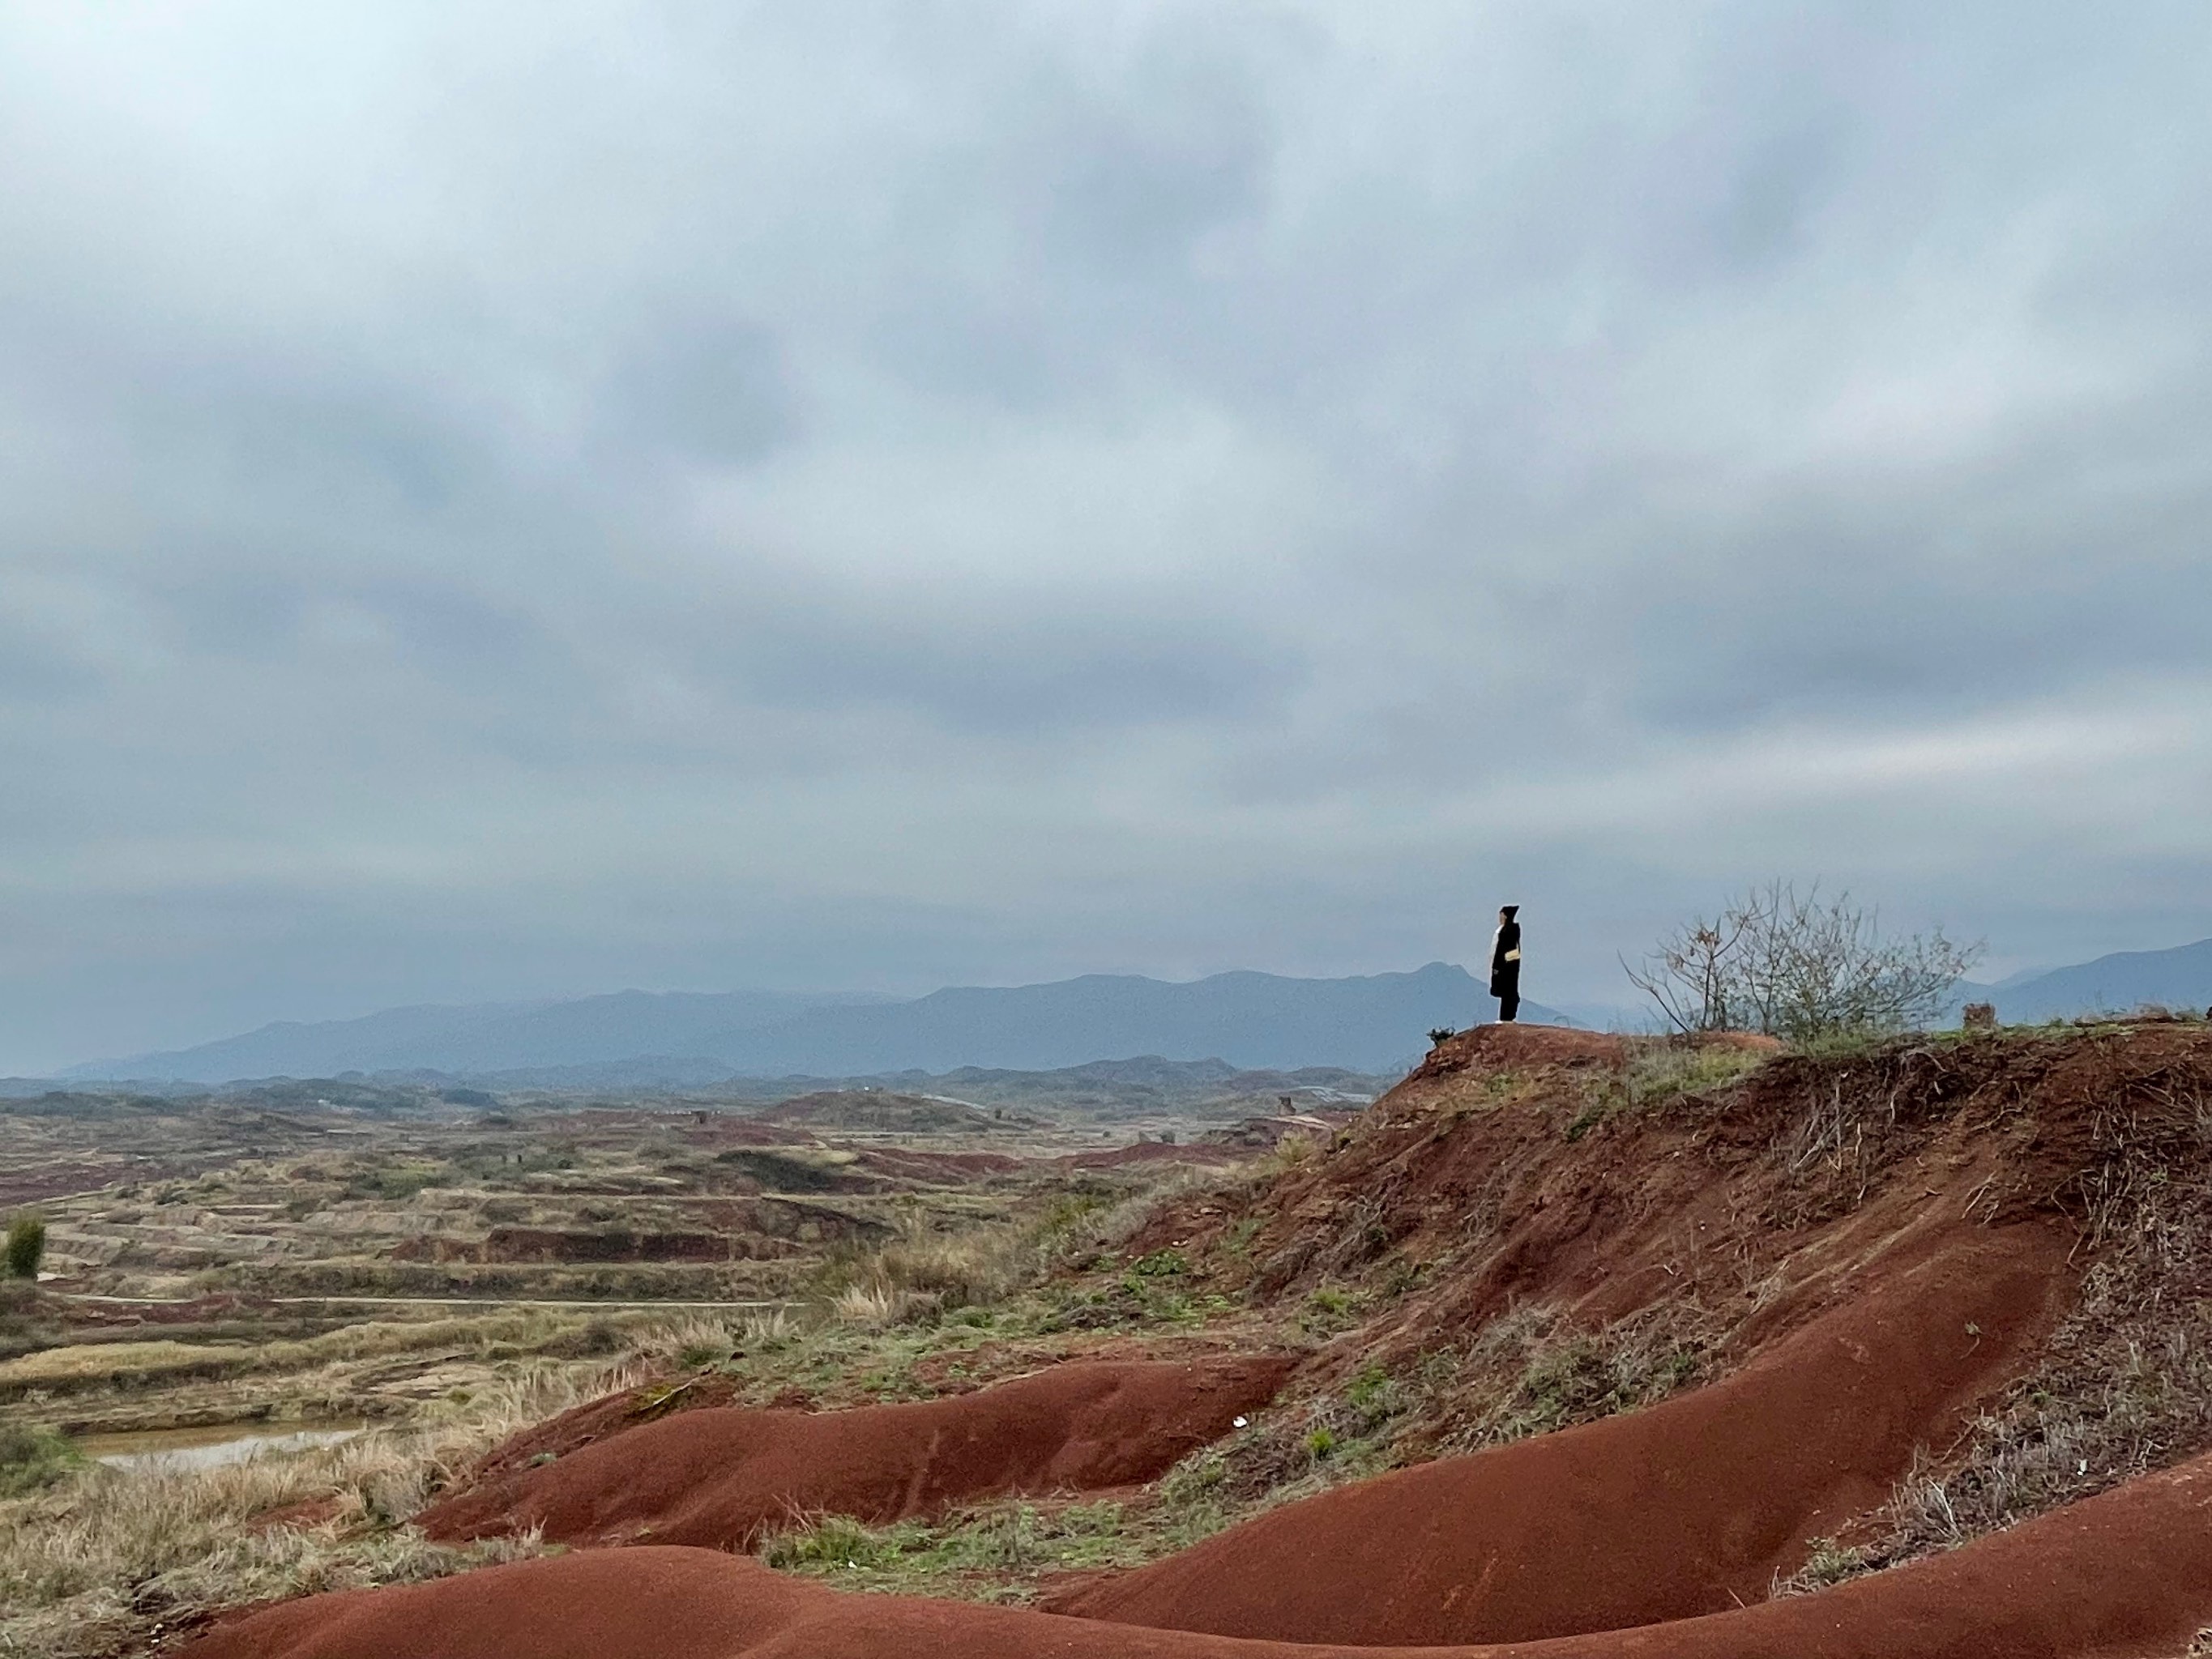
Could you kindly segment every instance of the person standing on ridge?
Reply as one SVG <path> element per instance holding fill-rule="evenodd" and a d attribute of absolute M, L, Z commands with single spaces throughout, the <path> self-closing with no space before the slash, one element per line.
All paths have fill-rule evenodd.
<path fill-rule="evenodd" d="M 1493 939 L 1489 985 L 1490 994 L 1500 1001 L 1499 1019 L 1502 1024 L 1516 1021 L 1520 1001 L 1521 929 L 1516 919 L 1517 905 L 1505 905 L 1499 910 L 1499 923 Z"/>

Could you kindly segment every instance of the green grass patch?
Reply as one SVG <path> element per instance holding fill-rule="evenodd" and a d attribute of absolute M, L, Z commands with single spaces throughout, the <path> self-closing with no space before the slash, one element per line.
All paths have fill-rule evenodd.
<path fill-rule="evenodd" d="M 1139 1277 L 1163 1277 L 1188 1275 L 1191 1270 L 1189 1261 L 1181 1250 L 1168 1249 L 1155 1251 L 1139 1257 L 1131 1263 L 1129 1272 Z"/>
<path fill-rule="evenodd" d="M 28 1425 L 0 1425 L 0 1499 L 21 1498 L 54 1484 L 87 1464 L 87 1461 L 65 1437 L 46 1428 Z"/>
<path fill-rule="evenodd" d="M 1700 1046 L 1667 1041 L 1636 1053 L 1622 1070 L 1587 1078 L 1583 1084 L 1583 1103 L 1565 1128 L 1565 1139 L 1575 1142 L 1618 1115 L 1647 1109 L 1728 1089 L 1765 1062 L 1768 1054 L 1716 1044 Z"/>
<path fill-rule="evenodd" d="M 936 1523 L 912 1521 L 873 1528 L 845 1516 L 826 1516 L 767 1540 L 759 1553 L 765 1564 L 780 1570 L 830 1580 L 844 1589 L 887 1594 L 926 1594 L 994 1601 L 1024 1601 L 1034 1596 L 1036 1581 L 1048 1574 L 1130 1565 L 1149 1558 L 1118 1502 L 1047 1507 L 1025 1501 L 960 1511 Z"/>

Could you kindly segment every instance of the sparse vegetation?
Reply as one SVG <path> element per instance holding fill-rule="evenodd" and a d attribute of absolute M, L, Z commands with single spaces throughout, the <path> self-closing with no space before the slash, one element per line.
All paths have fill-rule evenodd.
<path fill-rule="evenodd" d="M 1479 1342 L 1478 1364 L 1519 1350 L 1523 1358 L 1520 1373 L 1502 1393 L 1485 1403 L 1453 1439 L 1469 1447 L 1512 1441 L 1654 1404 L 1695 1380 L 1702 1369 L 1702 1344 L 1661 1328 L 1661 1321 L 1636 1322 L 1596 1332 L 1575 1331 L 1548 1309 L 1530 1306 L 1492 1322 Z"/>
<path fill-rule="evenodd" d="M 1011 1340 L 1055 1352 L 1100 1328 L 1130 1331 L 1200 1317 L 1176 1276 L 1139 1275 L 1146 1294 L 1128 1295 L 1121 1246 L 1158 1193 L 1190 1177 L 1170 1162 L 1071 1175 L 1048 1161 L 967 1167 L 965 1135 L 988 1122 L 994 1148 L 1060 1153 L 1097 1144 L 1011 1111 L 942 1113 L 956 1138 L 913 1155 L 821 1144 L 808 1128 L 726 1159 L 728 1122 L 686 1111 L 481 1115 L 441 1105 L 436 1120 L 291 1102 L 301 1120 L 246 1117 L 260 1152 L 240 1160 L 238 1128 L 221 1106 L 0 1113 L 11 1157 L 27 1146 L 83 1194 L 44 1205 L 47 1266 L 60 1267 L 65 1291 L 161 1296 L 161 1319 L 137 1328 L 21 1279 L 0 1280 L 0 1653 L 109 1654 L 220 1605 L 316 1589 L 431 1576 L 534 1547 L 531 1540 L 464 1552 L 430 1547 L 408 1523 L 424 1498 L 493 1442 L 611 1382 L 651 1376 L 670 1410 L 696 1378 L 755 1403 L 795 1395 L 831 1406 L 918 1397 L 1018 1364 L 993 1348 Z M 347 1445 L 196 1474 L 88 1467 L 70 1434 L 237 1422 L 246 1430 L 365 1417 L 380 1426 Z M 488 1298 L 477 1308 L 266 1304 L 269 1295 Z M 673 1295 L 781 1304 L 661 1313 L 612 1299 Z M 1097 1289 L 1042 1288 L 1057 1269 L 1096 1261 Z M 173 1173 L 99 1187 L 99 1172 L 151 1163 Z M 594 1297 L 609 1307 L 517 1306 L 489 1297 Z M 1017 1539 L 1051 1529 L 1041 1517 L 1014 1525 Z"/>
<path fill-rule="evenodd" d="M 780 1569 L 828 1578 L 847 1589 L 891 1594 L 957 1595 L 984 1601 L 1019 1602 L 1032 1599 L 1040 1580 L 1049 1574 L 1137 1564 L 1152 1553 L 1120 1503 L 1047 1504 L 1019 1500 L 966 1510 L 933 1523 L 907 1522 L 875 1528 L 840 1516 L 823 1516 L 770 1539 L 761 1549 L 762 1559 Z"/>
<path fill-rule="evenodd" d="M 1567 1124 L 1565 1137 L 1573 1141 L 1619 1114 L 1656 1107 L 1683 1097 L 1707 1095 L 1729 1088 L 1756 1069 L 1768 1056 L 1756 1050 L 1678 1037 L 1637 1043 L 1623 1069 L 1592 1073 L 1579 1081 L 1585 1104 Z"/>
<path fill-rule="evenodd" d="M 1269 1179 L 1297 1169 L 1311 1161 L 1322 1149 L 1322 1143 L 1319 1137 L 1307 1133 L 1293 1133 L 1283 1136 L 1261 1162 L 1258 1172 L 1261 1179 Z"/>
<path fill-rule="evenodd" d="M 1663 939 L 1627 975 L 1676 1030 L 1687 1033 L 1748 1030 L 1798 1042 L 1915 1029 L 1930 1021 L 1982 953 L 1982 945 L 1954 944 L 1938 927 L 1927 933 L 1884 939 L 1876 913 L 1853 903 L 1847 892 L 1823 901 L 1816 884 L 1801 896 L 1793 883 L 1776 880 L 1732 900 L 1714 919 L 1698 918 Z"/>

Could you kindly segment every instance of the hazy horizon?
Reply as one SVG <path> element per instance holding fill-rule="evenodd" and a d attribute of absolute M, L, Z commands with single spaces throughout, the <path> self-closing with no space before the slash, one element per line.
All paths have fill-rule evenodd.
<path fill-rule="evenodd" d="M 447 1012 L 538 1011 L 579 1003 L 641 996 L 665 999 L 775 999 L 824 1008 L 871 1006 L 920 1000 L 939 992 L 1042 988 L 1037 981 L 997 985 L 986 982 L 933 988 L 925 993 L 896 994 L 844 988 L 770 989 L 761 988 L 612 988 L 569 995 L 466 1003 L 424 1003 L 356 1011 L 313 1020 L 266 1021 L 238 1030 L 215 1033 L 161 1050 L 140 1049 L 82 1057 L 54 1072 L 80 1072 L 91 1064 L 126 1061 L 147 1054 L 210 1046 L 280 1027 L 313 1027 L 365 1021 L 384 1015 Z M 1648 997 L 1631 987 L 1632 995 L 1594 998 L 1529 999 L 1522 1018 L 1549 1018 L 1554 1012 L 1601 1028 L 1636 1030 L 1665 1025 L 1664 1013 Z M 1998 977 L 1976 967 L 1960 984 L 1963 994 L 1975 994 L 1980 988 L 2002 993 L 2047 975 L 2087 963 L 2037 963 Z M 1464 1014 L 1469 1024 L 1489 1019 L 1496 1012 L 1480 995 L 1480 975 L 1463 963 L 1440 959 L 1380 972 L 1406 977 L 1440 966 L 1470 975 L 1478 993 Z M 1228 969 L 1182 980 L 1152 979 L 1152 982 L 1175 985 L 1265 970 Z M 2191 945 L 2212 945 L 2210 939 L 2109 955 L 2160 955 Z M 1044 984 L 1060 987 L 1085 979 L 1132 977 L 1097 974 L 1072 975 Z M 1133 1056 L 1101 1054 L 1089 1059 L 1111 1061 Z M 649 1042 L 639 1046 L 639 1056 L 659 1051 Z M 1363 976 L 1309 976 L 1341 980 Z"/>
<path fill-rule="evenodd" d="M 0 1075 L 413 1004 L 538 1000 L 625 988 L 927 990 L 1100 973 L 1346 975 L 1480 959 L 1498 902 L 1523 905 L 1532 997 L 1558 1005 L 1632 1002 L 1614 958 L 1754 880 L 1821 878 L 1907 927 L 1988 939 L 1981 978 L 2212 936 L 2212 11 L 2160 0 L 2117 15 L 2054 5 L 1139 3 L 423 5 L 13 9 L 0 24 Z"/>

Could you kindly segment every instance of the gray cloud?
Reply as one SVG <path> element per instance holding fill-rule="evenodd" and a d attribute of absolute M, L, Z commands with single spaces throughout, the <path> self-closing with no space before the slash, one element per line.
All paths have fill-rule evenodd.
<path fill-rule="evenodd" d="M 766 331 L 732 318 L 709 317 L 672 320 L 627 351 L 603 383 L 599 408 L 611 438 L 703 463 L 740 464 L 757 459 L 793 437 L 796 421 L 775 341 Z"/>
<path fill-rule="evenodd" d="M 46 9 L 0 21 L 0 1072 L 395 1002 L 659 986 L 929 986 L 1100 969 L 1361 971 L 1464 956 L 1501 890 L 1525 903 L 1547 1001 L 1615 995 L 1613 952 L 1745 878 L 1814 873 L 1991 940 L 2000 961 L 2056 961 L 2212 933 L 2212 565 L 2203 540 L 2212 497 L 2212 119 L 2202 109 L 2212 22 L 2179 0 L 2111 18 L 2061 6 L 1122 4 L 410 6 L 325 15 L 238 1 L 179 18 Z"/>

